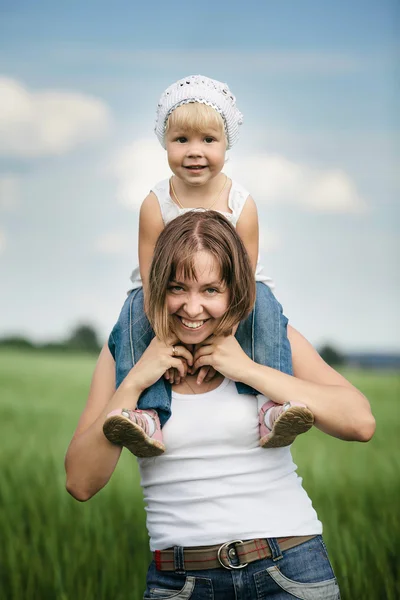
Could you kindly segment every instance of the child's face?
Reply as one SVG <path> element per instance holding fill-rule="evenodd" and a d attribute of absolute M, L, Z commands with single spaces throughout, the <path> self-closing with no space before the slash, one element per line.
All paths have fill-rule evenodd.
<path fill-rule="evenodd" d="M 166 145 L 169 165 L 173 173 L 180 179 L 189 185 L 196 186 L 204 185 L 219 174 L 223 168 L 225 162 L 226 140 L 224 132 L 214 127 L 209 127 L 202 133 L 173 126 L 168 129 L 166 136 Z"/>
<path fill-rule="evenodd" d="M 168 312 L 172 318 L 174 331 L 180 341 L 188 345 L 201 343 L 213 333 L 228 310 L 230 294 L 226 284 L 221 281 L 219 267 L 212 255 L 206 251 L 199 251 L 195 257 L 195 266 L 196 280 L 185 278 L 182 273 L 177 272 L 175 280 L 169 282 L 166 299 Z"/>

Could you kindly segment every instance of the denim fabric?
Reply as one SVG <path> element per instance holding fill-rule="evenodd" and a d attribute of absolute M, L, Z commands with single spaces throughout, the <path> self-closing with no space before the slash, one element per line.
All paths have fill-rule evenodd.
<path fill-rule="evenodd" d="M 240 323 L 235 336 L 246 354 L 257 363 L 274 368 L 288 374 L 292 375 L 292 361 L 290 344 L 287 337 L 287 318 L 283 315 L 282 308 L 268 286 L 257 282 L 257 293 L 255 306 L 249 317 Z M 119 318 L 110 335 L 108 345 L 116 363 L 116 383 L 118 387 L 134 365 L 140 358 L 154 337 L 154 333 L 144 311 L 142 287 L 132 291 L 127 298 L 121 311 Z M 141 409 L 154 409 L 158 412 L 162 427 L 171 415 L 171 385 L 162 377 L 142 394 L 137 405 Z M 236 386 L 239 394 L 257 394 L 257 391 L 243 383 L 237 382 Z"/>
<path fill-rule="evenodd" d="M 280 551 L 276 538 L 267 540 L 272 552 L 272 558 L 255 561 L 242 569 L 232 570 L 222 568 L 198 571 L 184 571 L 174 572 L 157 571 L 154 561 L 150 565 L 147 576 L 147 583 L 144 600 L 257 600 L 289 600 L 295 598 L 306 600 L 340 600 L 340 592 L 322 537 L 316 537 L 300 545 L 285 551 Z"/>

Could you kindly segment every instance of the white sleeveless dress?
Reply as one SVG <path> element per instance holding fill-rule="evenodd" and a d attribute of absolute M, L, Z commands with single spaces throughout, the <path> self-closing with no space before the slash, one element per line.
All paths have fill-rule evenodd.
<path fill-rule="evenodd" d="M 172 200 L 169 190 L 170 186 L 169 179 L 165 179 L 157 184 L 151 191 L 156 195 L 159 203 L 162 217 L 165 225 L 180 215 L 195 209 L 189 208 L 181 208 Z M 232 184 L 229 195 L 228 201 L 228 205 L 231 212 L 218 211 L 226 217 L 235 227 L 249 194 L 249 192 L 240 184 L 232 180 Z M 268 285 L 273 291 L 274 287 L 274 281 L 263 272 L 263 268 L 258 259 L 255 275 L 255 280 Z M 130 278 L 132 283 L 131 290 L 142 287 L 139 267 L 136 267 L 133 271 Z"/>

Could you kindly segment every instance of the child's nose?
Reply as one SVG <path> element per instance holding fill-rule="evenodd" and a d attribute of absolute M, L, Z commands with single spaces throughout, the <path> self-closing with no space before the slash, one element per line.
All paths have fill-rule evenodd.
<path fill-rule="evenodd" d="M 201 144 L 198 142 L 192 142 L 188 147 L 188 156 L 191 157 L 195 157 L 202 156 L 203 152 Z"/>

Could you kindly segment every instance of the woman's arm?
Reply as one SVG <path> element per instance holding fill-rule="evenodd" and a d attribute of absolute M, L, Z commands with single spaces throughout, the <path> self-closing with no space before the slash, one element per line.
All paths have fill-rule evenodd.
<path fill-rule="evenodd" d="M 112 410 L 119 407 L 135 409 L 140 392 L 135 388 L 134 381 L 126 379 L 115 392 L 115 362 L 106 344 L 100 354 L 92 379 L 88 400 L 66 454 L 65 467 L 67 476 L 66 487 L 68 492 L 79 501 L 86 501 L 106 485 L 116 466 L 123 448 L 110 443 L 103 434 L 103 425 L 106 415 Z"/>
<path fill-rule="evenodd" d="M 248 196 L 236 225 L 236 229 L 243 242 L 248 253 L 253 270 L 255 272 L 258 259 L 259 247 L 259 230 L 257 208 L 252 196 Z"/>
<path fill-rule="evenodd" d="M 224 338 L 210 338 L 209 343 L 201 347 L 194 355 L 193 371 L 207 364 L 212 365 L 217 371 L 234 380 L 243 382 L 260 391 L 264 395 L 279 404 L 292 401 L 302 402 L 310 408 L 315 418 L 315 426 L 325 433 L 341 439 L 352 441 L 369 441 L 375 430 L 375 421 L 368 401 L 363 394 L 332 368 L 326 364 L 309 342 L 293 328 L 289 326 L 288 335 L 292 351 L 294 377 L 254 362 L 244 353 L 236 339 L 232 336 Z"/>
<path fill-rule="evenodd" d="M 118 388 L 115 391 L 115 362 L 106 344 L 101 351 L 93 376 L 87 403 L 66 454 L 65 465 L 67 477 L 66 486 L 69 493 L 80 502 L 88 500 L 107 484 L 119 460 L 121 448 L 110 443 L 103 434 L 103 424 L 108 413 L 117 408 L 135 409 L 141 393 L 161 377 L 168 368 L 176 368 L 182 378 L 186 376 L 187 366 L 192 364 L 192 354 L 181 345 L 176 345 L 174 355 L 171 343 L 176 343 L 176 339 L 167 344 L 154 337 L 149 346 Z"/>
<path fill-rule="evenodd" d="M 326 363 L 308 341 L 296 330 L 288 326 L 288 337 L 292 348 L 293 371 L 294 377 L 289 377 L 277 371 L 270 372 L 265 379 L 259 369 L 255 368 L 254 379 L 254 386 L 261 391 L 268 397 L 280 403 L 292 400 L 302 402 L 308 406 L 315 416 L 315 426 L 325 433 L 344 440 L 353 441 L 369 441 L 375 430 L 375 420 L 371 412 L 369 403 L 365 396 L 341 375 Z M 263 386 L 261 390 L 258 385 Z"/>

